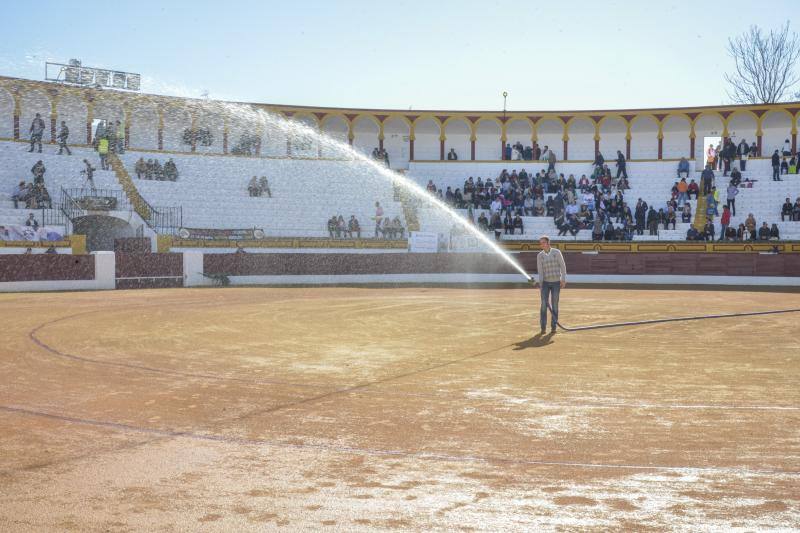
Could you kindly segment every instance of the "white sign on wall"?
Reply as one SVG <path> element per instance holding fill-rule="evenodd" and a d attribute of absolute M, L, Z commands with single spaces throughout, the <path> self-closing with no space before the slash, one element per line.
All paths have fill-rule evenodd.
<path fill-rule="evenodd" d="M 409 239 L 409 252 L 416 253 L 436 253 L 438 250 L 438 234 L 433 232 L 427 232 L 411 231 Z"/>

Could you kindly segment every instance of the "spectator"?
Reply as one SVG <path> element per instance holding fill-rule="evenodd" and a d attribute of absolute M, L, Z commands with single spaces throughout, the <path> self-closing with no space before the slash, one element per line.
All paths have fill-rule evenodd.
<path fill-rule="evenodd" d="M 794 219 L 792 220 L 799 221 L 800 221 L 800 197 L 798 197 L 795 202 L 793 211 Z"/>
<path fill-rule="evenodd" d="M 24 181 L 20 181 L 16 189 L 12 193 L 11 198 L 14 203 L 14 208 L 17 209 L 20 201 L 26 202 L 26 207 L 30 207 L 27 205 L 31 192 L 31 188 Z"/>
<path fill-rule="evenodd" d="M 731 216 L 731 210 L 727 205 L 723 207 L 723 212 L 720 219 L 720 228 L 719 241 L 721 241 L 725 238 L 726 232 L 730 224 Z"/>
<path fill-rule="evenodd" d="M 399 216 L 395 216 L 395 217 L 392 221 L 392 225 L 396 234 L 398 238 L 402 239 L 404 235 L 405 228 L 403 227 L 402 222 Z"/>
<path fill-rule="evenodd" d="M 42 138 L 45 127 L 44 121 L 41 117 L 40 113 L 36 113 L 29 130 L 30 136 L 30 147 L 29 152 L 33 152 L 35 144 L 38 144 L 38 152 L 42 153 Z"/>
<path fill-rule="evenodd" d="M 374 216 L 375 224 L 375 232 L 374 236 L 376 240 L 381 232 L 381 223 L 384 215 L 384 211 L 382 207 L 377 200 L 375 203 L 375 218 Z"/>
<path fill-rule="evenodd" d="M 104 137 L 99 139 L 98 144 L 98 153 L 100 158 L 101 168 L 103 171 L 108 170 L 108 162 L 109 142 L 108 138 Z"/>
<path fill-rule="evenodd" d="M 145 162 L 143 157 L 140 157 L 136 163 L 134 169 L 138 179 L 142 179 L 147 173 L 147 165 Z"/>
<path fill-rule="evenodd" d="M 348 223 L 348 230 L 351 236 L 351 238 L 354 233 L 359 240 L 361 237 L 361 233 L 360 224 L 358 220 L 355 215 L 351 215 L 351 217 Z"/>
<path fill-rule="evenodd" d="M 485 212 L 481 212 L 481 213 L 478 218 L 477 223 L 480 230 L 484 231 L 488 231 L 489 229 L 489 220 Z"/>
<path fill-rule="evenodd" d="M 776 223 L 773 223 L 770 229 L 769 239 L 772 240 L 779 240 L 780 238 L 780 234 L 779 229 Z"/>
<path fill-rule="evenodd" d="M 747 230 L 750 236 L 750 240 L 755 240 L 756 236 L 756 221 L 753 214 L 750 213 L 744 223 Z"/>
<path fill-rule="evenodd" d="M 702 240 L 707 241 L 713 241 L 715 232 L 713 223 L 711 219 L 708 219 L 705 224 L 702 235 Z"/>
<path fill-rule="evenodd" d="M 52 202 L 49 193 L 43 183 L 41 183 L 34 186 L 33 191 L 33 199 L 35 203 L 34 208 L 42 209 L 45 208 L 52 209 Z"/>
<path fill-rule="evenodd" d="M 153 175 L 154 179 L 160 181 L 164 181 L 164 171 L 162 166 L 159 160 L 153 160 Z"/>
<path fill-rule="evenodd" d="M 707 164 L 705 169 L 701 172 L 701 184 L 703 188 L 703 194 L 704 196 L 709 194 L 714 184 L 715 175 L 712 169 L 711 164 Z"/>
<path fill-rule="evenodd" d="M 784 143 L 783 148 L 782 155 L 785 156 L 790 156 L 791 154 L 791 143 L 789 139 L 787 138 Z"/>
<path fill-rule="evenodd" d="M 626 170 L 626 159 L 622 152 L 618 150 L 617 155 L 616 163 L 617 169 L 616 179 L 619 179 L 621 174 L 627 181 L 628 176 Z"/>
<path fill-rule="evenodd" d="M 736 187 L 738 187 L 741 182 L 742 177 L 741 173 L 738 169 L 734 168 L 733 169 L 731 173 L 731 178 L 730 183 L 734 185 Z"/>
<path fill-rule="evenodd" d="M 678 194 L 677 201 L 679 205 L 683 205 L 687 202 L 688 198 L 688 183 L 686 182 L 686 178 L 681 178 L 676 187 Z"/>
<path fill-rule="evenodd" d="M 678 177 L 681 177 L 681 174 L 685 174 L 685 177 L 688 178 L 690 171 L 690 166 L 689 162 L 685 157 L 681 157 L 679 162 L 677 171 Z"/>
<path fill-rule="evenodd" d="M 36 162 L 31 169 L 31 172 L 33 176 L 33 184 L 35 185 L 40 183 L 44 183 L 44 175 L 46 171 L 45 165 L 44 165 L 42 159 Z"/>
<path fill-rule="evenodd" d="M 785 155 L 782 159 L 780 167 L 780 173 L 783 174 L 788 174 L 789 172 L 789 167 L 788 162 L 786 157 Z"/>
<path fill-rule="evenodd" d="M 124 149 L 125 131 L 124 126 L 119 119 L 115 122 L 116 128 L 116 152 L 120 154 L 124 154 Z M 177 179 L 177 171 L 175 175 Z M 174 179 L 170 181 L 175 181 Z"/>
<path fill-rule="evenodd" d="M 647 226 L 649 230 L 649 235 L 654 236 L 658 236 L 658 228 L 659 220 L 658 215 L 654 208 L 651 205 L 647 214 Z"/>
<path fill-rule="evenodd" d="M 33 213 L 30 213 L 28 219 L 26 219 L 25 224 L 27 227 L 31 227 L 35 230 L 38 230 L 39 226 L 39 224 L 35 217 Z"/>
<path fill-rule="evenodd" d="M 337 236 L 341 235 L 343 237 L 353 237 L 349 232 L 349 228 L 345 222 L 343 217 L 341 214 L 337 217 L 336 224 L 336 230 Z"/>
<path fill-rule="evenodd" d="M 736 239 L 739 241 L 747 240 L 748 238 L 748 231 L 746 227 L 743 223 L 740 223 L 736 232 Z"/>
<path fill-rule="evenodd" d="M 507 211 L 503 220 L 503 225 L 504 233 L 513 235 L 514 231 L 514 227 L 513 218 L 511 211 Z"/>
<path fill-rule="evenodd" d="M 758 240 L 767 241 L 770 237 L 770 228 L 767 222 L 764 221 L 758 231 Z"/>
<path fill-rule="evenodd" d="M 93 140 L 93 145 L 96 149 L 100 139 L 106 136 L 105 121 L 102 120 L 98 122 Z"/>
<path fill-rule="evenodd" d="M 32 255 L 32 249 L 31 247 L 27 247 L 23 255 Z"/>
<path fill-rule="evenodd" d="M 696 201 L 699 197 L 699 187 L 697 183 L 692 179 L 689 184 L 687 191 L 687 195 L 690 201 L 692 198 L 693 194 Z"/>
<path fill-rule="evenodd" d="M 489 224 L 489 229 L 493 231 L 496 239 L 498 242 L 501 238 L 503 225 L 499 212 L 494 212 L 496 213 L 492 213 L 491 218 Z"/>
<path fill-rule="evenodd" d="M 746 164 L 750 153 L 750 148 L 744 138 L 740 142 L 737 148 L 737 154 L 739 158 L 740 162 L 740 170 L 745 172 L 746 168 Z"/>
<path fill-rule="evenodd" d="M 785 218 L 788 217 L 790 221 L 794 219 L 794 207 L 791 202 L 789 197 L 787 197 L 782 207 L 781 212 L 781 222 L 785 221 Z"/>
<path fill-rule="evenodd" d="M 735 199 L 739 192 L 737 187 L 734 184 L 732 179 L 726 191 L 727 195 L 726 205 L 731 211 L 733 216 L 736 216 Z"/>
<path fill-rule="evenodd" d="M 149 158 L 145 166 L 145 179 L 150 180 L 154 179 L 154 160 Z"/>
<path fill-rule="evenodd" d="M 57 252 L 54 246 L 54 245 L 51 244 L 45 251 L 44 254 L 48 254 L 52 255 L 53 254 L 57 254 Z"/>
<path fill-rule="evenodd" d="M 260 194 L 262 197 L 265 193 L 270 198 L 272 198 L 271 191 L 268 181 L 266 176 L 262 176 L 259 180 L 259 188 Z"/>
<path fill-rule="evenodd" d="M 178 171 L 174 162 L 171 157 L 164 165 L 163 170 L 165 176 L 168 181 L 176 181 L 178 178 Z"/>
<path fill-rule="evenodd" d="M 667 209 L 666 213 L 665 230 L 669 229 L 669 225 L 671 224 L 674 231 L 676 228 L 676 221 L 677 217 L 674 206 L 670 205 Z"/>
<path fill-rule="evenodd" d="M 72 154 L 67 144 L 67 142 L 69 135 L 69 130 L 67 126 L 65 121 L 61 121 L 61 124 L 57 139 L 59 143 L 59 148 L 58 155 L 62 155 L 63 151 L 66 150 L 68 156 Z"/>
<path fill-rule="evenodd" d="M 91 190 L 95 191 L 95 185 L 93 179 L 93 174 L 96 169 L 95 167 L 92 167 L 88 160 L 84 159 L 83 161 L 85 165 L 85 169 L 81 171 L 81 174 L 85 174 L 86 178 L 86 182 L 88 182 L 90 186 Z"/>
<path fill-rule="evenodd" d="M 447 160 L 451 161 L 455 161 L 458 160 L 458 157 L 454 149 L 455 148 L 451 148 L 449 153 L 447 155 Z"/>
<path fill-rule="evenodd" d="M 707 161 L 707 167 L 713 169 L 714 169 L 717 161 L 716 159 L 717 151 L 711 143 L 708 148 L 706 153 Z"/>
<path fill-rule="evenodd" d="M 691 225 L 687 231 L 686 240 L 691 241 L 696 241 L 701 240 L 701 236 L 699 232 L 692 226 Z"/>
<path fill-rule="evenodd" d="M 545 148 L 546 149 L 548 153 L 547 157 L 548 165 L 548 172 L 551 171 L 555 172 L 555 167 L 557 160 L 555 154 L 552 150 L 548 150 L 546 145 Z"/>
<path fill-rule="evenodd" d="M 776 148 L 771 158 L 772 167 L 773 171 L 772 178 L 773 181 L 781 181 L 780 174 L 780 157 L 779 152 Z"/>
<path fill-rule="evenodd" d="M 255 197 L 259 196 L 259 189 L 256 175 L 255 177 L 254 175 L 249 182 L 247 187 L 250 197 Z"/>
<path fill-rule="evenodd" d="M 594 166 L 602 169 L 605 163 L 605 161 L 604 157 L 600 151 L 597 151 L 593 164 Z"/>
<path fill-rule="evenodd" d="M 687 202 L 683 206 L 681 217 L 682 217 L 682 222 L 685 223 L 690 223 L 692 218 L 692 215 L 691 204 Z"/>
<path fill-rule="evenodd" d="M 329 234 L 329 239 L 335 239 L 335 235 L 337 230 L 337 219 L 336 215 L 334 215 L 328 219 L 327 226 Z"/>
<path fill-rule="evenodd" d="M 796 174 L 798 173 L 797 166 L 797 158 L 796 156 L 792 156 L 789 162 L 789 173 L 792 174 Z"/>

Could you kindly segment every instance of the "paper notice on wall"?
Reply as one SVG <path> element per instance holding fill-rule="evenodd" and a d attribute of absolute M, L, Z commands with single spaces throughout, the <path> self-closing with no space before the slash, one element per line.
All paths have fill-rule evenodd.
<path fill-rule="evenodd" d="M 27 241 L 31 242 L 50 241 L 59 241 L 64 240 L 63 229 L 56 227 L 40 227 L 35 230 L 33 226 L 17 225 L 0 226 L 0 240 L 9 241 Z"/>
<path fill-rule="evenodd" d="M 431 232 L 425 232 L 411 231 L 409 239 L 409 252 L 416 253 L 435 253 L 438 251 L 439 237 L 437 233 Z"/>

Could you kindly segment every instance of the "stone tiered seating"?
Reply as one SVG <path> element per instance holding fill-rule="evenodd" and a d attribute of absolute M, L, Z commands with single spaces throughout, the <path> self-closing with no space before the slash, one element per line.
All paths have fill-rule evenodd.
<path fill-rule="evenodd" d="M 374 203 L 379 200 L 387 217 L 403 216 L 402 204 L 394 200 L 394 190 L 390 180 L 379 174 L 366 162 L 293 159 L 280 159 L 141 153 L 128 151 L 121 157 L 138 190 L 151 205 L 174 205 L 183 207 L 183 226 L 191 228 L 261 228 L 267 236 L 284 237 L 328 237 L 327 220 L 334 214 L 342 214 L 347 221 L 354 214 L 360 222 L 363 237 L 372 237 L 374 233 Z M 172 157 L 180 173 L 177 182 L 137 179 L 133 168 L 139 157 L 158 159 L 162 164 Z M 267 176 L 273 197 L 249 197 L 247 183 L 254 176 Z"/>
<path fill-rule="evenodd" d="M 28 153 L 28 143 L 6 142 L 0 142 L 0 225 L 9 224 L 23 224 L 32 210 L 26 209 L 20 203 L 20 208 L 14 209 L 11 196 L 20 181 L 32 182 L 33 178 L 30 169 L 38 160 L 42 160 L 46 168 L 45 183 L 55 208 L 60 198 L 61 188 L 79 188 L 85 186 L 85 176 L 79 172 L 85 168 L 83 158 L 87 159 L 98 169 L 93 178 L 97 189 L 105 189 L 122 190 L 113 171 L 101 171 L 98 156 L 94 150 L 83 148 L 72 148 L 73 156 L 57 155 L 57 146 L 44 144 L 42 153 Z M 40 219 L 43 210 L 39 209 L 35 211 L 36 217 Z"/>
<path fill-rule="evenodd" d="M 800 193 L 800 175 L 783 176 L 784 182 L 771 182 L 772 171 L 770 161 L 766 159 L 750 160 L 742 177 L 758 181 L 752 189 L 740 188 L 737 200 L 737 216 L 732 218 L 731 225 L 738 226 L 752 211 L 760 227 L 762 222 L 777 223 L 783 239 L 800 239 L 800 222 L 780 222 L 780 207 L 787 196 L 794 201 Z M 497 163 L 478 163 L 470 162 L 448 163 L 411 163 L 408 176 L 424 187 L 430 178 L 438 188 L 462 188 L 466 178 L 472 175 L 476 181 L 478 177 L 496 179 L 502 169 L 519 171 L 523 168 L 531 174 L 547 167 L 545 163 L 526 161 L 508 161 Z M 625 199 L 633 211 L 639 197 L 657 209 L 664 207 L 676 178 L 677 161 L 662 162 L 628 162 L 627 169 L 631 189 L 625 191 Z M 522 217 L 526 233 L 522 236 L 503 235 L 503 239 L 534 239 L 544 233 L 558 239 L 555 225 L 550 217 Z M 446 233 L 453 224 L 444 218 L 438 217 L 430 210 L 421 210 L 420 226 L 427 231 Z M 642 235 L 634 236 L 635 240 L 684 240 L 690 223 L 681 223 L 679 215 L 675 230 L 659 229 L 659 236 Z M 558 163 L 556 169 L 558 173 L 571 174 L 578 180 L 582 174 L 590 175 L 592 168 L 589 163 Z M 717 184 L 720 189 L 721 206 L 725 203 L 728 178 L 722 177 L 722 172 L 717 171 Z M 576 237 L 568 236 L 569 239 L 591 239 L 591 231 L 582 229 Z M 700 169 L 690 174 L 689 178 L 700 184 Z M 692 214 L 696 212 L 696 200 L 691 200 Z M 610 165 L 612 172 L 617 173 L 611 161 Z M 718 235 L 719 221 L 715 220 Z M 476 220 L 479 213 L 475 211 Z"/>

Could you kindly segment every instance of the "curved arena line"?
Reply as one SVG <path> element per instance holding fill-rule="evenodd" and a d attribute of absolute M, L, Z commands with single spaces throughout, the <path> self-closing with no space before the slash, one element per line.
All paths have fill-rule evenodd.
<path fill-rule="evenodd" d="M 373 456 L 394 457 L 449 462 L 475 462 L 531 466 L 626 470 L 647 471 L 674 471 L 688 473 L 700 473 L 704 472 L 761 475 L 779 475 L 800 476 L 800 471 L 772 469 L 755 469 L 743 467 L 687 466 L 624 464 L 557 461 L 512 458 L 486 455 L 459 455 L 429 452 L 416 452 L 393 449 L 367 448 L 327 444 L 292 443 L 262 439 L 255 439 L 154 428 L 116 422 L 83 418 L 37 410 L 21 406 L 7 405 L 0 405 L 0 410 L 14 414 L 32 416 L 70 423 L 173 438 L 185 438 L 202 441 L 255 446 L 265 446 L 284 449 L 319 450 L 331 452 Z"/>
<path fill-rule="evenodd" d="M 38 338 L 37 333 L 47 326 L 74 318 L 106 311 L 101 309 L 81 312 L 65 316 L 42 323 L 28 332 L 29 339 L 42 349 L 56 356 L 85 363 L 137 370 L 159 374 L 217 381 L 228 381 L 253 385 L 277 385 L 300 388 L 323 390 L 336 394 L 379 394 L 388 396 L 395 395 L 429 398 L 450 398 L 453 394 L 443 395 L 413 392 L 397 392 L 389 390 L 367 390 L 368 386 L 375 385 L 457 363 L 515 345 L 515 342 L 486 351 L 429 366 L 412 372 L 386 378 L 363 384 L 351 384 L 344 387 L 314 383 L 300 383 L 282 380 L 252 379 L 201 373 L 186 372 L 130 363 L 102 360 L 63 352 Z M 525 405 L 547 408 L 564 407 L 591 409 L 642 409 L 665 410 L 719 410 L 800 411 L 800 406 L 787 406 L 720 404 L 662 404 L 642 402 L 577 403 L 563 402 L 535 402 L 525 402 Z M 161 304 L 141 304 L 137 308 L 161 307 Z M 470 389 L 461 389 L 461 394 L 469 394 Z M 184 305 L 181 301 L 171 305 Z"/>

